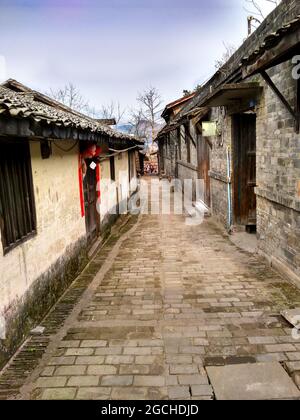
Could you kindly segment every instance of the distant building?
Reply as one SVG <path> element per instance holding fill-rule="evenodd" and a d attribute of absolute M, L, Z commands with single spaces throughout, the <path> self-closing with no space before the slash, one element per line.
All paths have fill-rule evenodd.
<path fill-rule="evenodd" d="M 160 172 L 181 179 L 204 179 L 204 200 L 215 219 L 222 223 L 230 231 L 243 228 L 250 232 L 257 231 L 259 253 L 267 258 L 271 264 L 296 281 L 300 281 L 300 136 L 299 132 L 300 116 L 300 71 L 299 67 L 300 37 L 300 3 L 293 0 L 284 0 L 280 4 L 213 77 L 182 105 L 183 98 L 167 106 L 163 114 L 167 124 L 158 134 Z"/>

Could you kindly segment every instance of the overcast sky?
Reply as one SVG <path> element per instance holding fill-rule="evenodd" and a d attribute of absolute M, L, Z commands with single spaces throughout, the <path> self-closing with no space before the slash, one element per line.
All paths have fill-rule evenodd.
<path fill-rule="evenodd" d="M 135 107 L 137 92 L 152 84 L 160 91 L 165 104 L 181 96 L 183 89 L 191 89 L 208 79 L 214 72 L 215 61 L 221 56 L 224 50 L 223 42 L 240 46 L 247 33 L 247 13 L 244 9 L 245 0 L 0 0 L 0 81 L 9 78 L 14 78 L 33 88 L 44 92 L 52 88 L 61 87 L 69 81 L 74 83 L 93 106 L 98 107 L 113 100 L 119 100 L 122 106 Z"/>

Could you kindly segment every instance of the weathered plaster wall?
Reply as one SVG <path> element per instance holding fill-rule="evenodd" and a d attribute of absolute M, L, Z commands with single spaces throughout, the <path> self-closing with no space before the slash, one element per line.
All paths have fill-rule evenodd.
<path fill-rule="evenodd" d="M 110 168 L 110 164 L 109 160 L 101 161 L 101 173 L 100 186 L 101 196 L 99 209 L 100 213 L 100 219 L 101 225 L 105 224 L 106 217 L 109 211 L 115 206 L 117 202 L 116 189 L 112 188 Z"/>
<path fill-rule="evenodd" d="M 78 153 L 77 149 L 68 153 L 62 152 L 53 145 L 53 154 L 49 159 L 41 160 L 39 143 L 31 143 L 32 168 L 37 220 L 37 235 L 33 238 L 13 250 L 4 256 L 1 249 L 0 254 L 0 310 L 7 309 L 12 301 L 21 297 L 37 277 L 46 271 L 65 251 L 69 245 L 75 242 L 85 234 L 85 221 L 80 215 L 80 208 L 78 178 Z M 64 144 L 66 148 L 71 145 Z"/>
<path fill-rule="evenodd" d="M 132 160 L 133 164 L 132 168 L 134 172 L 134 174 L 132 178 L 131 177 L 130 186 L 130 194 L 134 193 L 136 190 L 138 186 L 137 169 L 137 163 L 135 157 L 135 153 L 132 157 Z M 157 161 L 157 154 L 155 157 L 156 163 Z"/>
<path fill-rule="evenodd" d="M 127 213 L 127 203 L 130 196 L 128 152 L 125 152 L 115 157 L 115 168 L 116 180 L 113 184 L 111 181 L 110 164 L 109 160 L 102 161 L 101 166 L 101 179 L 100 184 L 101 196 L 100 211 L 101 231 L 104 232 L 117 217 L 116 208 L 117 204 L 120 204 L 120 209 L 121 213 Z M 135 174 L 132 184 L 135 191 L 137 185 L 137 179 Z M 136 164 L 133 165 L 136 172 Z"/>
<path fill-rule="evenodd" d="M 128 200 L 129 196 L 129 181 L 128 152 L 124 152 L 115 157 L 116 182 L 118 190 L 119 200 L 119 204 L 120 202 Z"/>
<path fill-rule="evenodd" d="M 37 235 L 4 256 L 1 249 L 0 254 L 0 315 L 5 321 L 7 341 L 0 343 L 0 361 L 5 358 L 5 354 L 9 355 L 35 321 L 39 319 L 54 302 L 71 280 L 70 274 L 74 274 L 84 261 L 85 249 L 85 219 L 81 218 L 80 209 L 78 177 L 78 148 L 73 149 L 69 153 L 61 151 L 53 144 L 53 155 L 47 160 L 41 160 L 39 143 L 32 143 L 30 147 L 32 162 L 32 169 L 37 219 Z M 73 144 L 65 142 L 63 146 L 67 149 Z"/>

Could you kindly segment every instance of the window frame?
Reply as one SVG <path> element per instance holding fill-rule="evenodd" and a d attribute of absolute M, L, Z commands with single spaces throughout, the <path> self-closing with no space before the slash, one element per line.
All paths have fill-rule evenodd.
<path fill-rule="evenodd" d="M 110 175 L 111 181 L 114 181 L 115 183 L 116 179 L 115 162 L 115 156 L 111 156 L 110 159 Z"/>
<path fill-rule="evenodd" d="M 0 150 L 2 145 L 4 149 L 6 144 L 7 148 L 15 146 L 23 149 L 19 154 L 25 153 L 23 167 L 18 166 L 17 171 L 24 170 L 26 179 L 25 182 L 21 177 L 20 171 L 14 179 L 11 175 L 14 169 L 13 166 L 15 162 L 11 161 L 11 165 L 5 168 L 0 166 L 0 178 L 2 175 L 3 171 L 9 171 L 5 174 L 9 176 L 9 180 L 7 183 L 7 177 L 3 176 L 3 180 L 0 186 L 0 222 L 1 240 L 4 256 L 14 249 L 37 235 L 37 223 L 35 199 L 31 161 L 30 146 L 27 139 L 23 139 L 19 142 L 8 141 L 5 139 L 0 138 Z M 18 188 L 24 186 L 26 182 L 26 190 L 22 190 L 24 194 L 21 199 L 23 204 L 27 203 L 27 213 L 22 206 L 22 212 L 16 214 L 17 201 L 15 195 L 9 197 L 8 200 L 12 209 L 8 216 L 4 217 L 5 205 L 2 204 L 6 201 L 5 190 L 10 189 L 11 192 L 16 190 L 13 180 L 18 181 Z M 20 230 L 23 229 L 27 232 L 22 236 L 18 235 L 17 239 L 13 242 L 10 242 L 5 223 L 9 220 L 11 224 L 10 229 Z M 28 230 L 29 224 L 32 230 Z M 14 206 L 16 210 L 12 210 Z"/>

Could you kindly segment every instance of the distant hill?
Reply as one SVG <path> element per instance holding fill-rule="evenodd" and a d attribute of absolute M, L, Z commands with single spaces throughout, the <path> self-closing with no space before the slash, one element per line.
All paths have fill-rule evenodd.
<path fill-rule="evenodd" d="M 151 126 L 149 122 L 145 120 L 141 120 L 139 128 L 139 131 L 145 133 L 145 137 L 147 141 L 148 144 L 151 144 L 152 134 L 152 130 Z M 128 123 L 121 123 L 116 126 L 117 130 L 125 134 L 130 134 L 134 132 L 134 130 L 132 124 Z M 155 129 L 155 135 L 161 129 L 164 124 L 156 124 Z"/>
<path fill-rule="evenodd" d="M 132 125 L 128 123 L 122 123 L 124 124 L 120 123 L 122 124 L 118 124 L 116 127 L 117 130 L 125 134 L 129 134 L 130 133 L 132 129 Z"/>

